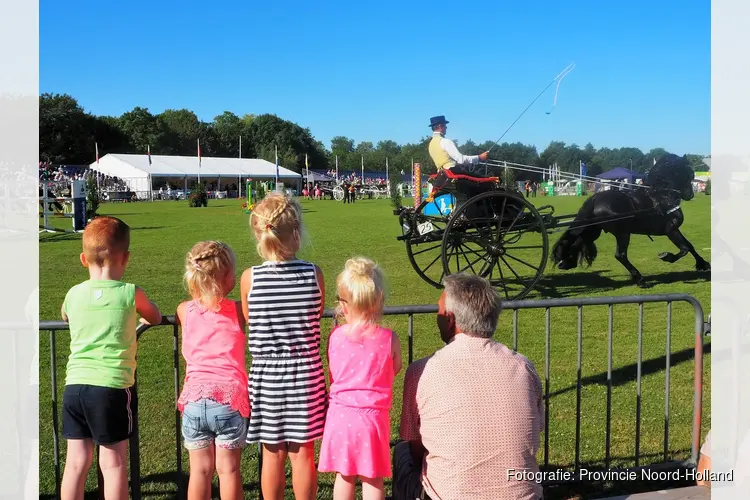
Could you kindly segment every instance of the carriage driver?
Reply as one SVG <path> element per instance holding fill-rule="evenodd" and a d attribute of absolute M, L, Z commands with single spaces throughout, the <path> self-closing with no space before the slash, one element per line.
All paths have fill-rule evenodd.
<path fill-rule="evenodd" d="M 429 153 L 437 168 L 439 173 L 445 169 L 450 169 L 452 173 L 470 175 L 477 177 L 486 177 L 478 170 L 474 172 L 474 166 L 481 161 L 486 161 L 488 157 L 488 152 L 481 153 L 480 155 L 468 156 L 461 154 L 452 140 L 445 138 L 448 122 L 443 115 L 430 118 L 430 127 L 433 131 L 433 136 L 429 144 Z"/>

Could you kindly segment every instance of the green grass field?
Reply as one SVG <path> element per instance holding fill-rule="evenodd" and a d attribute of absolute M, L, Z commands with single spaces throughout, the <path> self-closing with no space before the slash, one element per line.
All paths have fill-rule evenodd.
<path fill-rule="evenodd" d="M 232 246 L 238 257 L 238 279 L 244 269 L 260 262 L 240 200 L 211 200 L 208 208 L 190 209 L 185 201 L 103 205 L 98 213 L 120 217 L 132 227 L 131 260 L 125 279 L 144 288 L 165 314 L 173 314 L 178 303 L 186 298 L 181 278 L 185 253 L 198 240 L 220 239 Z M 375 259 L 387 272 L 389 283 L 388 305 L 435 304 L 440 292 L 423 282 L 410 267 L 403 243 L 395 240 L 401 229 L 388 200 L 362 200 L 351 206 L 329 201 L 303 201 L 306 244 L 299 256 L 320 265 L 326 278 L 326 305 L 334 306 L 336 276 L 349 256 L 364 255 Z M 598 242 L 599 258 L 592 268 L 564 272 L 547 267 L 540 291 L 527 298 L 625 295 L 676 292 L 694 295 L 710 313 L 710 274 L 696 272 L 690 255 L 672 265 L 656 258 L 661 251 L 676 251 L 666 238 L 633 237 L 628 258 L 656 286 L 645 291 L 633 286 L 626 271 L 614 258 L 614 238 L 605 234 Z M 152 498 L 174 498 L 175 447 L 172 328 L 162 327 L 147 331 L 140 340 L 138 369 L 140 412 L 141 467 L 144 494 Z M 550 382 L 550 465 L 572 467 L 575 452 L 576 366 L 576 309 L 568 308 L 551 311 Z M 637 306 L 614 306 L 612 420 L 611 465 L 633 465 L 636 412 Z M 607 307 L 584 308 L 582 416 L 581 421 L 581 458 L 584 463 L 602 464 L 605 456 L 607 345 Z M 644 305 L 641 452 L 644 462 L 661 460 L 664 432 L 666 304 Z M 692 306 L 675 303 L 672 315 L 669 458 L 688 458 L 691 437 L 694 322 Z M 68 288 L 88 277 L 79 260 L 80 234 L 41 234 L 40 243 L 41 319 L 59 319 L 60 306 Z M 48 335 L 43 331 L 40 346 L 40 494 L 54 494 L 54 473 L 51 418 L 50 361 Z M 519 351 L 533 361 L 543 381 L 545 364 L 544 310 L 528 310 L 519 312 Z M 683 205 L 686 220 L 682 231 L 706 259 L 710 256 L 710 198 L 701 195 Z M 432 314 L 414 318 L 414 359 L 430 354 L 442 346 Z M 251 446 L 244 452 L 243 469 L 247 498 L 257 498 L 257 449 Z M 554 204 L 557 214 L 575 214 L 583 200 L 575 197 L 531 199 L 539 205 Z M 58 398 L 62 396 L 68 345 L 67 332 L 57 335 Z M 710 354 L 704 364 L 704 435 L 710 425 Z M 398 437 L 403 371 L 396 380 L 392 416 L 392 438 Z M 502 314 L 496 339 L 512 346 L 511 313 Z M 400 333 L 406 359 L 406 317 L 388 317 L 385 324 Z M 331 498 L 332 475 L 320 475 L 320 498 Z M 332 323 L 323 322 L 323 349 Z M 95 489 L 95 474 L 90 475 L 87 489 Z M 560 235 L 550 233 L 550 247 Z M 183 470 L 187 471 L 187 455 L 183 455 Z M 239 300 L 238 286 L 231 297 Z M 69 218 L 55 223 L 69 225 Z M 63 464 L 65 442 L 61 441 Z"/>

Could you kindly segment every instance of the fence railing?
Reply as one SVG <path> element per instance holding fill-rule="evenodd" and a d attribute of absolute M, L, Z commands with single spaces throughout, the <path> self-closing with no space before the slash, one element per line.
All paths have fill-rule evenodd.
<path fill-rule="evenodd" d="M 576 396 L 575 451 L 574 466 L 577 473 L 581 465 L 581 407 L 583 354 L 583 307 L 608 306 L 607 337 L 606 413 L 604 469 L 611 470 L 613 362 L 613 308 L 617 305 L 638 305 L 636 384 L 636 409 L 634 442 L 635 468 L 614 469 L 615 472 L 625 470 L 631 471 L 647 467 L 661 469 L 696 467 L 701 441 L 701 430 L 703 403 L 703 337 L 710 332 L 710 323 L 704 322 L 704 310 L 696 298 L 685 294 L 657 294 L 632 296 L 568 298 L 503 302 L 503 310 L 512 312 L 512 349 L 518 351 L 519 329 L 519 310 L 543 309 L 545 313 L 544 372 L 539 374 L 543 384 L 545 411 L 543 455 L 543 470 L 549 467 L 550 391 L 552 377 L 550 366 L 551 338 L 551 309 L 575 308 L 577 312 L 576 356 Z M 662 461 L 641 465 L 642 368 L 643 364 L 644 304 L 666 303 L 665 388 L 663 446 Z M 694 352 L 692 428 L 690 459 L 681 461 L 669 460 L 670 385 L 672 329 L 672 303 L 688 303 L 694 310 Z M 174 377 L 176 482 L 177 498 L 185 498 L 185 488 L 182 482 L 181 416 L 176 406 L 180 388 L 180 354 L 179 329 L 173 316 L 164 316 L 160 326 L 139 325 L 138 338 L 150 328 L 170 326 L 173 332 L 173 367 Z M 49 331 L 52 397 L 53 438 L 56 496 L 60 498 L 60 468 L 56 341 L 56 332 L 68 330 L 68 324 L 61 321 L 41 321 L 39 331 Z M 438 313 L 437 305 L 388 306 L 383 313 L 387 316 L 407 316 L 407 348 L 409 365 L 414 359 L 414 316 Z M 138 413 L 136 407 L 129 453 L 131 495 L 134 500 L 141 500 L 140 450 Z M 323 318 L 334 318 L 334 310 L 326 309 Z M 258 456 L 258 478 L 262 467 L 261 452 Z M 102 476 L 99 472 L 99 493 L 103 493 Z M 557 482 L 545 482 L 547 486 L 571 481 L 561 480 Z M 137 391 L 137 373 L 133 391 Z"/>

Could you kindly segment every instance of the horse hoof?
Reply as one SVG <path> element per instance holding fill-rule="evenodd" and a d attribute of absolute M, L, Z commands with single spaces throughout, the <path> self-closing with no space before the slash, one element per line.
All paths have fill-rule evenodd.
<path fill-rule="evenodd" d="M 711 269 L 710 263 L 703 261 L 705 262 L 700 263 L 696 265 L 696 270 L 703 271 L 710 271 Z"/>
<path fill-rule="evenodd" d="M 658 255 L 658 258 L 665 262 L 672 263 L 673 261 L 673 255 L 667 252 L 663 252 Z"/>
<path fill-rule="evenodd" d="M 652 286 L 651 284 L 645 281 L 640 281 L 636 283 L 639 288 L 646 289 L 651 288 Z"/>

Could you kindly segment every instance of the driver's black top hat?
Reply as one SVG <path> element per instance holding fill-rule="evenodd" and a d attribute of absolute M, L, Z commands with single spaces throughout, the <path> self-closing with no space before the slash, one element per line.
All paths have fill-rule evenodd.
<path fill-rule="evenodd" d="M 431 117 L 430 120 L 430 128 L 434 127 L 436 125 L 442 124 L 446 124 L 450 123 L 446 120 L 444 115 L 438 115 L 440 116 Z"/>

